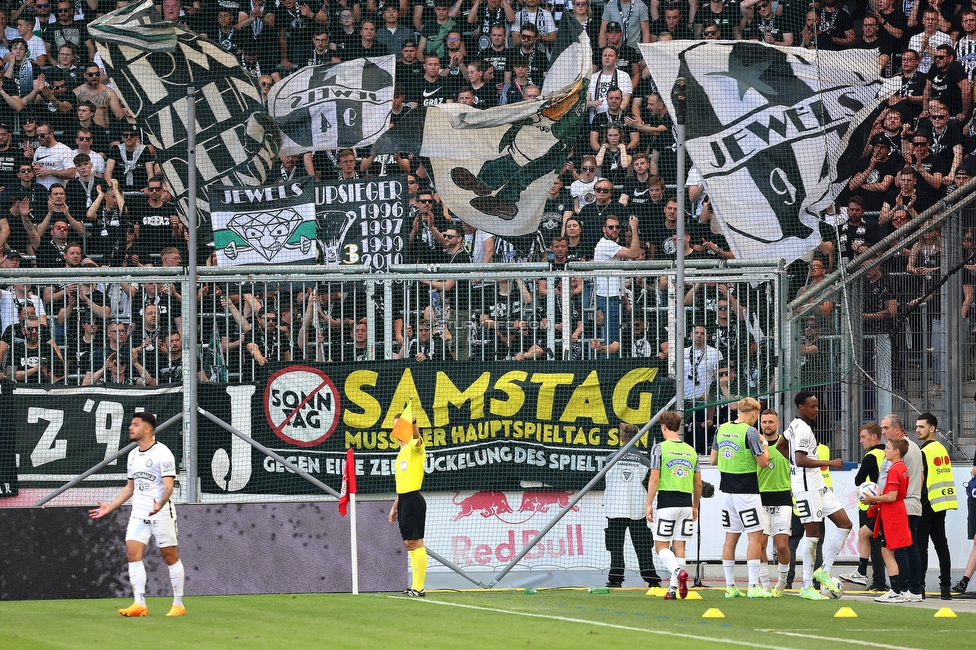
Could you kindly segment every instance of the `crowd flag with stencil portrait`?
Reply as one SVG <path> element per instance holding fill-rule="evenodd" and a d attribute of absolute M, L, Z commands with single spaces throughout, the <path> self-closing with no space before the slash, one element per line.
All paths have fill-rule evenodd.
<path fill-rule="evenodd" d="M 306 152 L 343 148 L 355 148 L 371 145 L 388 128 L 393 99 L 396 57 L 389 55 L 381 57 L 360 58 L 334 65 L 308 66 L 272 86 L 268 99 L 269 113 L 279 124 L 283 137 L 281 155 L 300 155 Z"/>
<path fill-rule="evenodd" d="M 817 51 L 772 46 L 756 42 L 669 41 L 639 46 L 657 87 L 670 90 L 679 76 L 687 82 L 686 152 L 701 174 L 723 232 L 736 258 L 784 259 L 789 263 L 821 244 L 819 216 L 842 190 L 864 150 L 879 87 L 877 55 L 867 50 Z M 676 110 L 669 91 L 661 96 L 673 116 Z"/>

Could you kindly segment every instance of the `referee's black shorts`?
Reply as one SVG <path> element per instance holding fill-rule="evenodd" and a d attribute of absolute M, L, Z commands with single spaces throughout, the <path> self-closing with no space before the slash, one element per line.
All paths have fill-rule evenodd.
<path fill-rule="evenodd" d="M 419 490 L 399 495 L 398 508 L 398 519 L 400 532 L 403 540 L 415 540 L 424 539 L 426 514 L 426 502 Z"/>

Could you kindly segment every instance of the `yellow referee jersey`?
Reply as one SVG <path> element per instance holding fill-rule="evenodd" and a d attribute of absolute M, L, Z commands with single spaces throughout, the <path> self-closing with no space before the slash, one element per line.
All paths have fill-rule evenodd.
<path fill-rule="evenodd" d="M 396 460 L 395 476 L 396 492 L 402 494 L 421 490 L 424 476 L 425 450 L 422 439 L 412 438 L 409 442 L 401 447 Z"/>

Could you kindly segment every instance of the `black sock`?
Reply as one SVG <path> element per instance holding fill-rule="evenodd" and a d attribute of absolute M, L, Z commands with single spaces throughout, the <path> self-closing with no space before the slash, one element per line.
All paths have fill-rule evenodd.
<path fill-rule="evenodd" d="M 891 590 L 897 593 L 901 593 L 900 579 L 898 575 L 889 576 L 891 585 Z"/>
<path fill-rule="evenodd" d="M 970 581 L 970 578 L 964 575 L 961 579 L 960 582 L 964 585 L 968 585 Z"/>
<path fill-rule="evenodd" d="M 866 575 L 869 558 L 859 558 L 858 569 L 858 573 L 862 575 Z"/>

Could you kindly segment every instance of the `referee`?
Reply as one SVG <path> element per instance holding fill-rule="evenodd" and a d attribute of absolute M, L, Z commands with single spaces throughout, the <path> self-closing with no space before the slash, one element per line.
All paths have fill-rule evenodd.
<path fill-rule="evenodd" d="M 401 448 L 396 459 L 395 480 L 397 495 L 388 517 L 390 524 L 398 520 L 401 535 L 410 558 L 412 573 L 412 586 L 403 591 L 404 595 L 412 597 L 425 597 L 424 584 L 428 562 L 428 556 L 423 542 L 426 514 L 426 502 L 420 492 L 424 476 L 425 448 L 414 416 L 413 421 L 413 437 L 407 442 L 400 441 Z M 399 413 L 394 419 L 394 427 L 399 417 Z"/>

